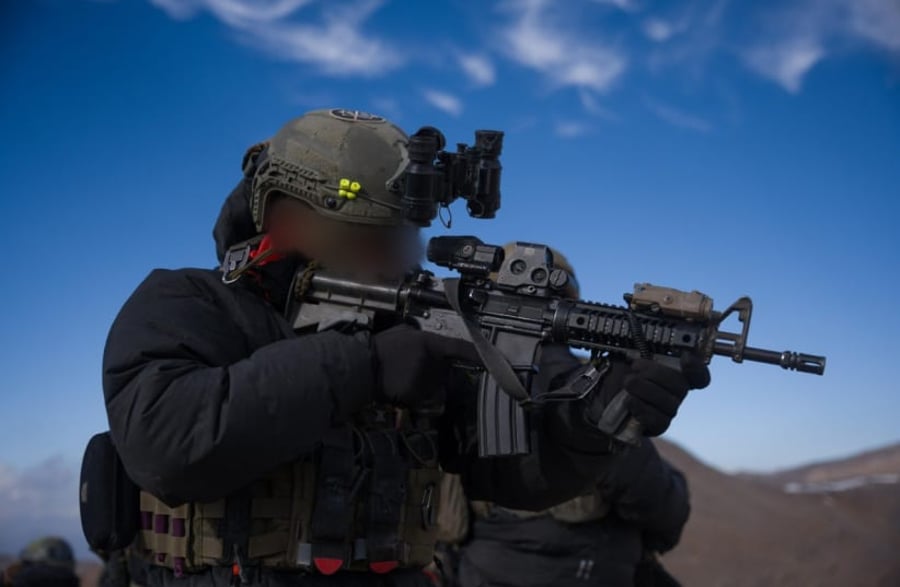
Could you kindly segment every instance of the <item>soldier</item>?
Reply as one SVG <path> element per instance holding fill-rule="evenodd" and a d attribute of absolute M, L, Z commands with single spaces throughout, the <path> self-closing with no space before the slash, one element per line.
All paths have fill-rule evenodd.
<path fill-rule="evenodd" d="M 443 543 L 439 549 L 447 587 L 488 587 L 492 585 L 514 585 L 521 587 L 605 586 L 618 587 L 678 585 L 656 561 L 655 554 L 675 547 L 689 513 L 687 485 L 683 475 L 663 461 L 649 441 L 644 441 L 641 446 L 622 454 L 619 466 L 606 472 L 591 492 L 540 512 L 516 510 L 485 501 L 467 500 L 459 476 L 445 475 L 441 495 L 440 537 Z M 573 267 L 560 252 L 552 249 L 554 266 L 570 274 L 564 294 L 574 299 L 581 297 Z M 512 243 L 504 247 L 508 253 L 514 248 Z"/>
<path fill-rule="evenodd" d="M 57 537 L 46 537 L 35 541 L 26 546 L 20 554 L 18 561 L 6 569 L 0 577 L 0 587 L 78 587 L 81 583 L 75 572 L 75 561 L 72 549 L 64 539 Z"/>
<path fill-rule="evenodd" d="M 478 363 L 472 346 L 426 333 L 406 324 L 378 325 L 371 334 L 343 323 L 317 333 L 295 332 L 283 316 L 293 277 L 305 267 L 321 266 L 362 279 L 398 278 L 421 260 L 419 230 L 406 224 L 397 183 L 406 168 L 407 135 L 384 118 L 336 109 L 311 112 L 286 124 L 270 141 L 250 149 L 244 158 L 244 177 L 224 204 L 213 233 L 225 273 L 202 269 L 154 270 L 125 303 L 110 330 L 103 361 L 103 384 L 111 437 L 129 476 L 140 488 L 140 530 L 132 551 L 143 561 L 139 581 L 152 585 L 428 585 L 422 568 L 432 560 L 436 532 L 435 511 L 441 468 L 460 474 L 470 497 L 520 509 L 541 509 L 580 494 L 602 474 L 615 475 L 625 453 L 593 426 L 608 401 L 623 388 L 629 393 L 629 409 L 651 435 L 662 433 L 689 389 L 705 386 L 710 378 L 704 364 L 688 363 L 680 372 L 647 361 L 617 362 L 586 401 L 547 405 L 540 415 L 538 451 L 523 458 L 479 459 L 470 440 L 468 380 L 451 367 L 460 360 Z M 564 349 L 547 347 L 536 385 L 549 386 L 582 365 Z"/>

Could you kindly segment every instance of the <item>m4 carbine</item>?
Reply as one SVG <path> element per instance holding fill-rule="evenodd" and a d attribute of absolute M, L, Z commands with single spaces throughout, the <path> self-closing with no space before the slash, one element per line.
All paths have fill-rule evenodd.
<path fill-rule="evenodd" d="M 298 274 L 293 287 L 294 304 L 289 312 L 295 330 L 324 329 L 346 322 L 372 328 L 378 316 L 414 322 L 425 332 L 472 341 L 484 365 L 479 367 L 478 402 L 478 440 L 480 456 L 514 455 L 530 452 L 527 407 L 545 401 L 577 399 L 588 394 L 602 377 L 606 354 L 648 358 L 678 369 L 683 353 L 694 353 L 708 362 L 715 355 L 731 357 L 734 362 L 753 361 L 774 364 L 790 370 L 823 374 L 826 358 L 787 351 L 781 352 L 746 346 L 753 303 L 749 297 L 742 297 L 722 312 L 714 311 L 712 299 L 697 291 L 688 292 L 647 284 L 637 284 L 633 292 L 624 296 L 626 307 L 569 299 L 560 294 L 572 276 L 553 265 L 552 251 L 547 245 L 518 242 L 511 253 L 470 236 L 431 238 L 426 255 L 434 264 L 457 271 L 460 277 L 440 279 L 425 270 L 414 271 L 398 284 L 364 283 L 322 271 L 306 270 Z M 542 345 L 556 343 L 590 351 L 593 360 L 561 389 L 548 391 L 532 384 Z M 626 443 L 635 444 L 642 435 L 641 425 L 627 414 L 624 390 L 612 399 L 596 426 Z M 723 321 L 734 314 L 742 325 L 740 333 L 719 330 Z"/>

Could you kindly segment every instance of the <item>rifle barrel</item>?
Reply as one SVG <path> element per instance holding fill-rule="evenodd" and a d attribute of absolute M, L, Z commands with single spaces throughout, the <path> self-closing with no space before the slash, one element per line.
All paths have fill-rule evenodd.
<path fill-rule="evenodd" d="M 714 349 L 714 354 L 731 357 L 737 361 L 746 360 L 778 365 L 785 369 L 821 375 L 825 372 L 826 357 L 786 351 L 781 352 L 753 347 L 745 347 L 741 357 L 735 358 L 735 347 L 729 344 L 717 343 Z"/>

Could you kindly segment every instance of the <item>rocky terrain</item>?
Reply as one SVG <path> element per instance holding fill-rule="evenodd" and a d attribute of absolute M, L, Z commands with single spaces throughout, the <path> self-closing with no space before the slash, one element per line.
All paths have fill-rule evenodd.
<path fill-rule="evenodd" d="M 687 586 L 874 586 L 900 586 L 900 484 L 896 483 L 900 469 L 900 445 L 833 462 L 817 464 L 769 475 L 727 475 L 707 466 L 673 444 L 659 443 L 662 453 L 687 474 L 691 486 L 693 511 L 680 546 L 664 558 L 665 565 Z"/>

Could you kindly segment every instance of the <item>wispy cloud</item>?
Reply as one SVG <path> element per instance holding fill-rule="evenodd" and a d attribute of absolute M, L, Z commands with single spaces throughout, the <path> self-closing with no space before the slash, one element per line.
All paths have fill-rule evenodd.
<path fill-rule="evenodd" d="M 741 52 L 743 59 L 751 69 L 782 86 L 787 92 L 796 93 L 801 90 L 804 78 L 816 64 L 834 54 L 859 45 L 863 45 L 894 53 L 900 52 L 900 3 L 895 0 L 802 0 L 781 6 L 765 16 L 769 33 L 762 35 Z"/>
<path fill-rule="evenodd" d="M 686 18 L 676 21 L 656 16 L 645 18 L 641 24 L 642 31 L 647 38 L 658 43 L 664 43 L 676 36 L 684 32 L 689 26 L 689 20 Z"/>
<path fill-rule="evenodd" d="M 848 32 L 865 41 L 885 49 L 896 51 L 900 51 L 900 4 L 895 0 L 846 0 L 849 11 L 849 17 L 844 23 Z"/>
<path fill-rule="evenodd" d="M 301 7 L 310 4 L 312 0 L 150 0 L 151 3 L 163 9 L 173 18 L 182 20 L 191 18 L 200 11 L 208 11 L 221 20 L 233 26 L 241 26 L 248 21 L 263 22 L 270 22 L 279 20 L 289 16 Z"/>
<path fill-rule="evenodd" d="M 743 56 L 749 67 L 761 75 L 776 82 L 789 92 L 796 93 L 800 91 L 803 78 L 825 55 L 825 50 L 817 41 L 810 39 L 794 39 L 775 44 L 755 47 L 745 52 Z"/>
<path fill-rule="evenodd" d="M 620 118 L 617 115 L 600 104 L 598 98 L 589 91 L 587 90 L 581 90 L 579 93 L 579 99 L 585 111 L 594 116 L 608 120 L 617 120 Z"/>
<path fill-rule="evenodd" d="M 638 3 L 634 0 L 593 0 L 594 3 L 614 7 L 625 12 L 634 12 L 640 9 Z"/>
<path fill-rule="evenodd" d="M 673 28 L 670 22 L 660 18 L 652 17 L 645 20 L 642 25 L 643 30 L 646 36 L 652 40 L 659 42 L 664 42 L 673 36 Z"/>
<path fill-rule="evenodd" d="M 697 81 L 706 78 L 716 56 L 737 54 L 748 70 L 779 85 L 790 93 L 799 93 L 807 76 L 821 61 L 859 47 L 871 47 L 894 54 L 900 53 L 900 3 L 896 0 L 789 0 L 779 3 L 737 3 L 732 0 L 693 0 L 669 6 L 640 0 L 575 0 L 565 3 L 542 0 L 500 0 L 498 21 L 490 30 L 490 42 L 454 53 L 457 70 L 470 82 L 469 88 L 490 86 L 497 83 L 497 64 L 503 59 L 535 72 L 551 91 L 567 88 L 577 90 L 585 111 L 594 115 L 607 115 L 594 99 L 624 85 L 625 73 L 642 65 L 653 73 L 668 69 Z M 372 30 L 372 17 L 387 0 L 148 0 L 176 20 L 187 20 L 204 13 L 212 16 L 230 30 L 235 39 L 281 60 L 303 64 L 318 74 L 335 77 L 381 77 L 412 61 L 437 70 L 436 62 L 425 62 L 381 30 Z M 429 103 L 449 114 L 461 115 L 462 103 L 458 97 L 430 90 Z M 437 42 L 456 43 L 450 39 L 432 39 Z"/>
<path fill-rule="evenodd" d="M 545 0 L 516 0 L 505 5 L 508 12 L 513 15 L 511 23 L 501 31 L 501 49 L 507 57 L 521 65 L 538 71 L 556 87 L 567 87 L 586 88 L 599 92 L 606 92 L 616 83 L 626 69 L 627 61 L 624 53 L 595 40 L 597 35 L 578 32 L 576 22 L 559 23 L 558 19 L 567 13 L 561 10 L 553 11 L 548 9 L 552 6 Z"/>
<path fill-rule="evenodd" d="M 458 59 L 460 67 L 473 84 L 480 86 L 488 86 L 494 84 L 496 80 L 496 72 L 493 64 L 485 55 L 469 54 L 459 54 Z"/>
<path fill-rule="evenodd" d="M 425 100 L 434 107 L 452 116 L 459 116 L 463 110 L 463 105 L 460 99 L 450 94 L 432 89 L 427 89 L 422 92 Z"/>
<path fill-rule="evenodd" d="M 695 80 L 703 79 L 707 65 L 713 55 L 724 51 L 727 43 L 722 40 L 731 34 L 730 27 L 723 22 L 728 4 L 728 0 L 690 0 L 689 2 L 677 3 L 671 8 L 644 16 L 639 26 L 644 37 L 653 41 L 646 56 L 647 65 L 651 71 L 656 72 L 666 69 L 675 69 L 681 75 L 687 75 Z"/>
<path fill-rule="evenodd" d="M 554 132 L 556 136 L 566 139 L 571 139 L 580 137 L 586 134 L 590 131 L 590 127 L 581 121 L 558 121 L 554 127 Z"/>
<path fill-rule="evenodd" d="M 713 127 L 710 122 L 698 116 L 685 112 L 670 105 L 659 102 L 649 98 L 645 98 L 644 103 L 648 110 L 658 118 L 663 121 L 671 125 L 681 128 L 702 133 L 707 133 L 711 131 Z"/>
<path fill-rule="evenodd" d="M 304 10 L 312 0 L 149 0 L 175 19 L 187 19 L 203 11 L 208 12 L 233 30 L 242 41 L 278 58 L 309 65 L 321 73 L 336 76 L 358 76 L 373 77 L 385 74 L 401 65 L 404 60 L 400 51 L 384 40 L 364 32 L 364 24 L 381 5 L 381 0 L 357 0 L 347 3 L 329 3 L 321 8 L 316 18 Z M 304 18 L 296 18 L 299 12 Z"/>

